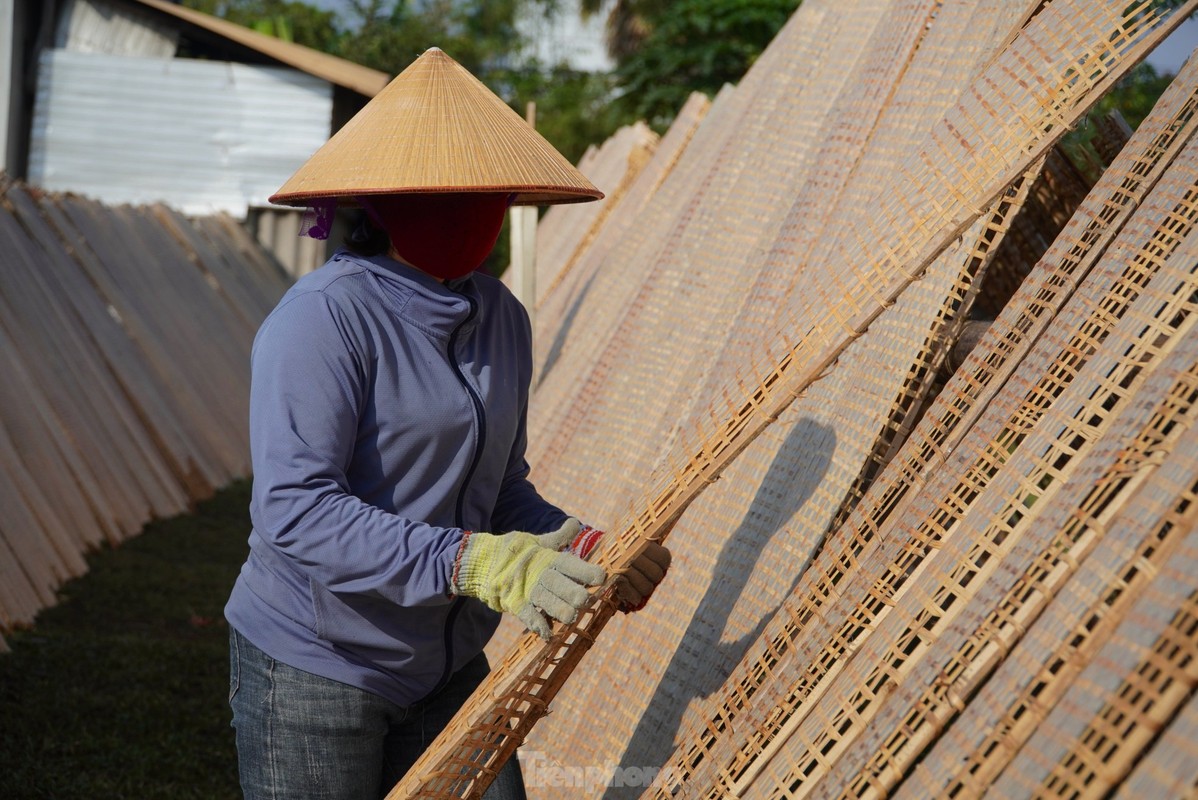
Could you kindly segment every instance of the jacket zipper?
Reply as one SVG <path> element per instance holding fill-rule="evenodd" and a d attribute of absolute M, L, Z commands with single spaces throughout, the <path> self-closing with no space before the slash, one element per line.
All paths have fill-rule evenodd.
<path fill-rule="evenodd" d="M 471 462 L 466 472 L 458 494 L 455 509 L 455 525 L 460 528 L 465 528 L 464 513 L 465 495 L 481 459 L 486 437 L 485 409 L 481 398 L 466 377 L 457 359 L 456 347 L 460 331 L 476 317 L 478 310 L 477 304 L 472 298 L 465 296 L 469 306 L 469 311 L 466 317 L 451 334 L 448 345 L 449 362 L 456 376 L 470 398 L 478 430 L 477 442 Z M 442 676 L 430 696 L 442 690 L 452 675 L 453 653 L 453 644 L 452 635 L 454 624 L 464 601 L 462 597 L 456 597 L 446 619 L 443 635 L 445 658 Z"/>

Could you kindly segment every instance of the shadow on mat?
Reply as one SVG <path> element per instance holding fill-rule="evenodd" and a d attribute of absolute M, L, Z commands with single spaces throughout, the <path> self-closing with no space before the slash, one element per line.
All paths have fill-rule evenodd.
<path fill-rule="evenodd" d="M 659 766 L 671 755 L 683 712 L 694 698 L 707 696 L 720 688 L 747 648 L 759 637 L 773 612 L 764 615 L 749 632 L 735 641 L 720 641 L 736 601 L 747 586 L 757 563 L 770 556 L 769 549 L 772 539 L 813 494 L 827 470 L 837 441 L 834 429 L 805 418 L 795 424 L 775 456 L 744 518 L 724 545 L 714 567 L 709 588 L 699 604 L 636 729 L 619 762 L 628 775 L 632 767 Z M 823 531 L 811 532 L 806 554 L 796 561 L 791 584 L 781 596 L 788 597 L 813 559 L 823 538 Z M 641 795 L 644 787 L 610 788 L 604 796 L 611 799 Z"/>

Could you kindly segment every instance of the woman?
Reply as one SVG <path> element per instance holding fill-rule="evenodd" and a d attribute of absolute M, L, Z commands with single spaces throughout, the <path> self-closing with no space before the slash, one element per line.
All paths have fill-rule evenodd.
<path fill-rule="evenodd" d="M 605 572 L 585 560 L 601 535 L 542 498 L 527 478 L 525 419 L 532 366 L 528 314 L 498 281 L 474 271 L 493 247 L 509 204 L 593 200 L 601 194 L 500 100 L 436 48 L 420 57 L 304 165 L 272 200 L 316 207 L 319 236 L 337 202 L 361 206 L 364 222 L 326 265 L 296 282 L 262 325 L 253 350 L 250 425 L 254 481 L 250 553 L 225 608 L 231 628 L 231 695 L 243 791 L 249 798 L 374 798 L 387 793 L 460 706 L 489 670 L 482 652 L 503 611 L 514 614 L 531 630 L 548 637 L 553 620 L 571 622 Z M 655 546 L 618 586 L 627 609 L 641 606 L 668 566 L 668 551 Z M 512 759 L 486 797 L 523 797 L 517 763 Z"/>

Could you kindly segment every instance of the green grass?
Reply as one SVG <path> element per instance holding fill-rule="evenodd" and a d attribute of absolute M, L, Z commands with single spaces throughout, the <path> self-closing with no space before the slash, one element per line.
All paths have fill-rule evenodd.
<path fill-rule="evenodd" d="M 152 523 L 140 535 L 115 548 L 106 548 L 89 558 L 90 572 L 62 587 L 59 605 L 40 614 L 33 629 L 6 637 L 12 653 L 0 654 L 0 798 L 239 798 L 235 752 L 228 705 L 228 630 L 221 611 L 247 549 L 249 482 L 240 482 L 199 506 L 197 513 Z"/>

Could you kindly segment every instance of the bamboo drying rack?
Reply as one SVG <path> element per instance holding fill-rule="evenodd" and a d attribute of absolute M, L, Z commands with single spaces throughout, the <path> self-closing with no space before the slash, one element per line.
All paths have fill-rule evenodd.
<path fill-rule="evenodd" d="M 1012 186 L 1114 81 L 1198 5 L 1192 1 L 1170 14 L 1155 14 L 1147 4 L 1057 2 L 1046 4 L 965 93 L 960 104 L 930 133 L 927 146 L 897 167 L 895 185 L 904 189 L 882 194 L 855 240 L 841 255 L 854 282 L 816 328 L 799 332 L 799 338 L 785 342 L 774 366 L 743 381 L 712 409 L 709 430 L 701 429 L 681 446 L 688 455 L 661 481 L 603 556 L 604 566 L 617 575 L 648 541 L 663 541 L 688 504 L 852 342 L 991 204 L 1013 202 Z M 389 797 L 476 797 L 536 722 L 614 612 L 609 585 L 573 625 L 560 627 L 550 643 L 526 635 Z M 1050 86 L 1048 95 L 1015 91 L 1015 86 Z M 1045 64 L 1045 53 L 1063 55 Z M 981 164 L 974 155 L 988 153 Z"/>

